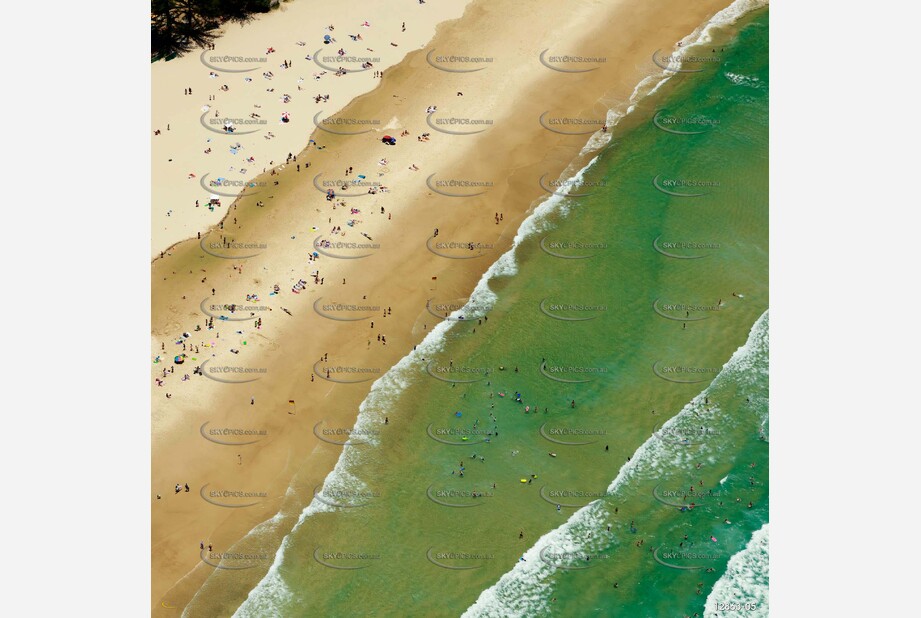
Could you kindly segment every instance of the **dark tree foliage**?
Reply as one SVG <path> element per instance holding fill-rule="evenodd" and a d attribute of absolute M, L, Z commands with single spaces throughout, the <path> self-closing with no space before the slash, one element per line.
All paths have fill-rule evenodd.
<path fill-rule="evenodd" d="M 151 0 L 151 60 L 168 59 L 180 56 L 197 48 L 205 48 L 217 37 L 217 29 L 225 22 L 244 23 L 252 19 L 254 14 L 268 12 L 272 0 Z"/>

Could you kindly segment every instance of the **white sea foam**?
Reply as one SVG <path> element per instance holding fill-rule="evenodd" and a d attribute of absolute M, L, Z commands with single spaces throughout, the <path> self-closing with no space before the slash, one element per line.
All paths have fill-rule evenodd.
<path fill-rule="evenodd" d="M 756 618 L 766 618 L 769 614 L 769 524 L 765 524 L 761 529 L 755 532 L 746 547 L 730 559 L 725 573 L 716 583 L 707 598 L 704 614 L 704 618 L 733 618 L 737 617 Z M 720 610 L 719 607 L 727 604 L 731 607 L 742 606 L 738 609 Z"/>
<path fill-rule="evenodd" d="M 462 618 L 513 618 L 543 614 L 548 611 L 547 593 L 550 587 L 549 578 L 557 569 L 541 559 L 540 553 L 548 548 L 561 553 L 591 552 L 587 532 L 595 532 L 591 545 L 611 544 L 614 535 L 596 534 L 605 527 L 606 520 L 602 500 L 596 500 L 577 511 L 561 526 L 542 536 L 524 555 L 524 561 L 520 561 L 495 584 L 482 592 L 476 602 L 463 614 Z M 705 402 L 711 389 L 726 380 L 755 379 L 762 378 L 767 369 L 768 329 L 769 323 L 767 311 L 753 325 L 746 343 L 737 350 L 722 368 L 712 383 L 683 408 L 677 415 L 664 424 L 662 429 L 673 429 L 683 422 L 698 416 L 707 409 Z M 655 436 L 648 439 L 622 468 L 607 490 L 608 495 L 615 494 L 637 475 L 653 476 L 662 474 L 666 468 L 692 464 L 690 454 L 683 449 L 668 448 L 664 441 Z M 710 405 L 710 412 L 719 413 L 718 406 Z"/>
<path fill-rule="evenodd" d="M 757 77 L 738 74 L 727 71 L 724 75 L 730 81 L 735 84 L 759 89 L 764 87 L 762 82 Z"/>
<path fill-rule="evenodd" d="M 580 156 L 596 151 L 609 143 L 611 139 L 611 128 L 626 116 L 632 113 L 641 100 L 655 93 L 670 79 L 676 75 L 681 67 L 680 54 L 672 53 L 669 57 L 668 69 L 648 76 L 639 82 L 625 105 L 610 109 L 607 114 L 606 123 L 609 130 L 605 132 L 599 131 L 593 134 L 581 151 Z M 685 37 L 675 46 L 675 50 L 685 50 L 696 45 L 703 45 L 712 42 L 714 29 L 732 24 L 749 12 L 768 6 L 768 0 L 737 0 L 713 16 L 708 22 Z M 727 77 L 732 80 L 734 74 L 728 73 Z M 741 78 L 757 80 L 743 76 L 736 76 Z M 752 82 L 745 85 L 755 84 Z"/>

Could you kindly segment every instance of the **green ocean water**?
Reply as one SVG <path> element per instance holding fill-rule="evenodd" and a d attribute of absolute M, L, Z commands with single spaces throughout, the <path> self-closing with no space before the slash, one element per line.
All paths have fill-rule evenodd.
<path fill-rule="evenodd" d="M 706 51 L 721 58 L 698 72 L 677 74 L 612 130 L 612 139 L 572 192 L 588 195 L 564 199 L 514 251 L 515 268 L 503 270 L 487 284 L 494 295 L 481 296 L 432 351 L 402 368 L 364 404 L 359 427 L 373 428 L 373 443 L 350 445 L 319 497 L 286 540 L 274 567 L 237 612 L 244 616 L 458 616 L 470 608 L 469 615 L 664 616 L 704 615 L 707 595 L 731 558 L 768 519 L 767 440 L 767 362 L 765 344 L 710 384 L 759 320 L 765 331 L 768 302 L 768 17 L 766 8 L 715 34 Z M 636 468 L 610 495 L 608 489 L 629 458 Z M 218 590 L 234 586 L 233 572 L 223 572 L 207 584 Z M 657 446 L 652 460 L 636 451 L 652 438 Z M 560 528 L 571 531 L 559 538 L 538 539 Z M 483 596 L 508 572 L 507 581 Z M 682 419 L 661 427 L 682 410 Z"/>

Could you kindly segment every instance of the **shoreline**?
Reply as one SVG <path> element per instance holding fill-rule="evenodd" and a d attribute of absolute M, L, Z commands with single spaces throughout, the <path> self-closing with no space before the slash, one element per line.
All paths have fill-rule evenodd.
<path fill-rule="evenodd" d="M 512 118 L 508 124 L 514 127 L 522 128 L 521 135 L 527 135 L 529 139 L 521 139 L 520 135 L 516 137 L 521 141 L 515 142 L 514 153 L 503 152 L 501 147 L 495 147 L 496 143 L 502 144 L 504 142 L 499 140 L 499 136 L 508 134 L 503 132 L 503 129 L 496 129 L 500 126 L 498 122 L 490 132 L 499 134 L 493 136 L 492 140 L 488 139 L 490 135 L 478 138 L 472 137 L 456 137 L 452 139 L 466 139 L 479 140 L 485 143 L 491 142 L 497 150 L 505 156 L 492 156 L 492 167 L 496 169 L 505 170 L 504 174 L 498 174 L 496 178 L 502 178 L 505 182 L 504 193 L 501 189 L 495 190 L 505 198 L 502 202 L 507 218 L 503 219 L 504 226 L 494 226 L 487 216 L 487 221 L 473 224 L 469 221 L 469 217 L 462 212 L 462 208 L 453 209 L 448 217 L 435 218 L 429 215 L 429 227 L 416 222 L 414 226 L 416 232 L 415 236 L 421 241 L 413 245 L 413 251 L 404 246 L 403 251 L 398 250 L 399 241 L 393 242 L 394 250 L 406 259 L 392 259 L 388 262 L 395 271 L 390 271 L 389 281 L 382 281 L 383 277 L 374 278 L 372 273 L 363 273 L 355 271 L 368 270 L 363 266 L 357 266 L 349 268 L 350 264 L 336 264 L 333 268 L 333 276 L 327 268 L 329 261 L 319 264 L 321 270 L 324 274 L 324 278 L 331 278 L 331 282 L 338 281 L 339 274 L 346 275 L 350 278 L 357 276 L 364 285 L 367 291 L 377 291 L 380 295 L 391 285 L 393 280 L 403 281 L 402 289 L 400 294 L 397 294 L 399 302 L 388 303 L 396 310 L 400 327 L 400 335 L 394 338 L 389 332 L 387 337 L 391 337 L 391 341 L 398 345 L 392 345 L 386 355 L 386 359 L 399 359 L 404 355 L 398 351 L 408 349 L 407 346 L 419 340 L 433 319 L 424 317 L 425 311 L 418 301 L 423 295 L 418 294 L 420 288 L 426 285 L 424 282 L 429 274 L 425 276 L 419 276 L 418 271 L 420 267 L 412 264 L 419 262 L 417 250 L 422 248 L 421 239 L 428 237 L 431 223 L 433 221 L 439 224 L 444 233 L 446 231 L 454 235 L 445 238 L 465 238 L 479 234 L 484 241 L 491 240 L 493 244 L 501 249 L 511 242 L 511 238 L 520 223 L 531 211 L 535 200 L 541 198 L 541 190 L 534 181 L 538 177 L 541 170 L 565 170 L 577 156 L 585 144 L 585 135 L 580 138 L 569 136 L 553 137 L 549 139 L 540 127 L 527 129 L 528 122 L 536 124 L 535 120 L 541 111 L 541 99 L 539 95 L 548 92 L 550 88 L 539 87 L 554 80 L 550 79 L 558 76 L 554 75 L 540 74 L 547 69 L 538 69 L 527 76 L 530 80 L 523 79 L 520 75 L 509 75 L 508 80 L 513 82 L 515 77 L 519 77 L 518 91 L 526 94 L 518 99 L 523 102 L 511 109 L 506 109 L 505 114 L 506 118 L 514 113 L 518 113 L 523 118 L 517 119 Z M 436 286 L 437 290 L 430 290 L 451 298 L 463 298 L 473 287 L 482 275 L 483 268 L 478 268 L 474 265 L 466 265 L 467 260 L 450 260 L 451 264 L 439 263 L 437 257 L 425 255 L 421 262 L 426 262 L 432 273 L 437 272 L 438 282 Z M 425 60 L 420 60 L 421 52 L 417 54 L 410 54 L 400 66 L 392 70 L 381 84 L 381 88 L 350 103 L 344 110 L 349 110 L 360 118 L 362 111 L 378 105 L 374 99 L 383 97 L 384 93 L 393 94 L 383 87 L 388 84 L 388 79 L 396 80 L 397 85 L 402 85 L 409 81 L 409 77 L 418 74 L 421 68 L 421 63 Z M 474 149 L 469 147 L 461 152 L 459 147 L 452 154 L 451 149 L 442 149 L 440 157 L 436 157 L 432 152 L 427 153 L 429 161 L 435 158 L 439 161 L 456 161 L 455 167 L 462 172 L 459 176 L 469 175 L 474 176 L 478 173 L 482 173 L 482 168 L 489 167 L 489 161 L 478 166 L 468 161 Z M 597 105 L 598 101 L 606 96 L 611 96 L 609 90 L 601 86 L 603 80 L 602 76 L 610 78 L 609 72 L 599 71 L 588 80 L 583 78 L 583 88 L 580 92 L 581 97 L 578 109 L 585 110 Z M 415 199 L 411 197 L 412 205 L 403 204 L 399 210 L 391 210 L 391 214 L 398 219 L 404 215 L 404 211 L 417 211 L 416 219 L 425 218 L 424 208 L 427 202 L 431 206 L 433 200 L 438 200 L 443 198 L 436 197 L 431 193 L 426 193 L 424 189 L 417 189 Z M 643 74 L 628 62 L 626 64 L 634 70 L 627 70 L 628 76 L 623 75 L 622 70 L 619 82 L 613 89 L 619 96 L 620 101 L 626 99 L 636 86 L 638 74 Z M 711 13 L 700 7 L 696 7 L 696 10 L 705 16 L 695 20 L 694 16 L 685 16 L 684 21 L 673 26 L 669 32 L 680 32 L 672 42 L 680 38 L 701 25 Z M 154 271 L 167 268 L 166 262 L 170 262 L 170 265 L 174 265 L 178 262 L 188 260 L 187 266 L 204 258 L 209 264 L 216 261 L 194 255 L 198 249 L 191 250 L 179 243 L 176 253 L 186 253 L 186 256 L 170 256 L 174 260 L 167 260 L 158 266 L 159 261 L 154 264 Z M 337 325 L 336 334 L 340 335 L 340 340 L 347 337 L 349 341 L 347 352 L 351 358 L 359 358 L 363 355 L 359 351 L 364 336 L 355 332 L 347 332 L 350 330 L 341 328 Z M 226 538 L 235 537 L 230 531 L 231 528 L 238 530 L 245 527 L 246 523 L 261 520 L 263 516 L 238 516 L 228 517 L 220 524 L 226 532 Z M 276 470 L 274 474 L 263 471 L 254 476 L 273 477 L 279 481 L 272 486 L 283 491 L 282 482 L 289 463 L 286 462 L 282 471 L 277 471 L 277 467 L 282 465 L 279 456 L 275 460 Z M 300 186 L 295 188 L 290 194 L 290 201 L 295 201 L 306 196 L 310 200 L 312 188 L 304 186 L 305 182 L 301 181 Z M 357 406 L 365 397 L 359 393 L 350 393 L 346 396 L 339 396 L 337 399 L 354 402 L 349 405 L 341 405 L 336 409 L 354 409 L 350 405 Z M 206 393 L 211 396 L 194 398 L 199 401 L 227 400 L 228 405 L 239 405 L 239 400 L 233 404 L 229 403 L 232 398 L 227 395 L 222 395 L 217 391 Z M 302 445 L 299 450 L 289 443 L 286 460 L 293 458 L 296 459 L 308 449 Z M 387 240 L 394 240 L 395 232 L 391 230 L 381 230 L 381 246 L 388 246 Z M 326 453 L 316 454 L 316 448 L 307 459 L 312 457 L 323 462 L 328 462 L 332 453 Z M 414 160 L 421 163 L 421 174 L 426 175 L 430 173 L 430 169 L 425 163 L 425 159 L 421 154 Z M 669 34 L 662 34 L 662 27 L 656 27 L 654 36 L 650 36 L 651 40 L 659 41 L 663 38 L 668 38 Z M 290 365 L 283 362 L 283 358 L 274 358 L 270 364 L 274 366 L 291 367 L 297 366 L 296 361 Z M 448 84 L 442 83 L 440 100 L 444 100 L 452 94 Z M 413 174 L 403 173 L 403 180 L 399 183 L 393 182 L 395 188 L 408 183 Z M 637 52 L 631 56 L 625 50 L 624 54 L 630 59 L 634 59 L 634 65 L 645 55 Z M 324 469 L 321 464 L 322 471 L 315 474 L 321 481 L 332 466 L 328 464 Z M 275 234 L 265 236 L 280 239 L 284 236 L 277 232 L 285 227 L 275 225 Z M 372 234 L 376 240 L 379 235 L 380 224 L 376 229 L 366 228 L 361 228 Z M 284 264 L 290 267 L 288 272 L 297 270 L 296 260 L 289 260 Z M 293 175 L 292 170 L 282 170 L 279 176 L 280 180 Z M 417 94 L 415 98 L 421 107 L 415 113 L 421 112 L 421 108 L 425 106 L 424 99 Z M 443 35 L 450 40 L 451 35 L 458 33 L 448 32 L 437 35 L 433 45 L 439 41 L 439 36 Z M 242 207 L 256 200 L 243 198 L 237 202 Z M 380 363 L 382 371 L 394 363 L 387 364 L 385 357 L 381 357 Z M 514 5 L 522 4 L 511 2 L 507 8 L 504 4 L 501 8 L 514 13 Z M 352 153 L 357 159 L 363 149 L 351 146 Z M 470 14 L 482 11 L 480 4 L 476 3 L 471 8 Z M 628 9 L 623 6 L 607 7 L 614 13 Z M 426 130 L 420 121 L 414 120 L 416 132 L 421 127 Z M 164 433 L 175 435 L 175 429 L 164 428 Z M 350 145 L 343 142 L 343 148 L 340 152 L 348 152 Z M 341 416 L 354 418 L 354 413 L 341 412 Z M 160 315 L 171 313 L 167 308 L 161 307 Z M 411 321 L 409 314 L 413 313 L 412 306 L 416 308 L 415 319 Z M 713 2 L 714 12 L 722 7 L 720 3 Z M 417 280 L 416 286 L 410 286 L 404 282 L 412 280 Z M 415 292 L 414 302 L 406 302 L 408 297 Z M 419 328 L 419 320 L 426 320 L 424 329 Z M 319 351 L 323 349 L 315 343 L 310 347 Z M 509 213 L 509 203 L 514 203 L 514 212 Z M 548 29 L 558 25 L 555 23 L 551 24 L 549 18 L 547 25 Z M 194 582 L 188 580 L 187 585 L 190 589 L 195 586 Z M 334 337 L 325 343 L 331 345 L 338 338 Z M 529 114 L 522 114 L 522 108 L 535 113 Z M 391 109 L 397 114 L 401 111 L 394 105 Z M 188 446 L 194 446 L 195 440 L 187 440 Z M 237 217 L 244 218 L 244 214 L 249 211 L 239 212 Z M 486 17 L 482 14 L 477 17 L 489 23 Z M 367 150 L 371 150 L 370 141 L 364 144 Z M 591 23 L 590 14 L 585 17 L 584 21 Z M 197 574 L 190 580 L 199 580 L 201 574 Z M 329 396 L 335 387 L 331 387 L 324 398 Z M 327 288 L 319 287 L 316 295 L 321 291 L 325 292 Z M 154 315 L 155 325 L 157 322 L 157 311 L 155 308 Z M 359 262 L 359 260 L 341 260 L 341 262 Z M 468 235 L 463 237 L 459 236 L 462 230 Z M 278 349 L 277 341 L 281 338 L 280 334 L 274 341 Z M 499 228 L 500 234 L 496 236 L 495 227 Z M 425 147 L 435 145 L 435 139 Z M 470 260 L 478 265 L 482 260 Z M 154 602 L 160 600 L 154 592 Z M 287 223 L 294 225 L 293 220 L 289 218 Z M 691 27 L 686 27 L 688 22 L 694 22 Z M 310 310 L 305 306 L 300 313 Z M 472 229 L 477 230 L 472 235 L 468 232 Z M 590 93 L 585 88 L 595 88 Z M 546 152 L 540 150 L 539 146 L 546 148 Z M 280 194 L 288 189 L 278 189 Z M 458 263 L 465 264 L 465 266 L 458 268 Z M 362 200 L 356 199 L 350 206 Z M 193 401 L 186 401 L 185 404 L 193 404 Z M 318 445 L 321 450 L 330 450 Z M 264 514 L 272 509 L 263 509 Z M 430 96 L 433 100 L 437 98 L 434 94 Z M 176 303 L 188 306 L 190 303 Z M 405 102 L 401 100 L 396 104 L 399 105 Z M 270 228 L 273 226 L 263 226 L 263 229 Z M 325 324 L 319 328 L 326 330 Z M 302 157 L 304 153 L 299 153 L 298 158 Z M 157 453 L 155 449 L 154 456 L 156 461 Z M 249 526 L 246 531 L 251 530 L 253 526 Z M 361 208 L 364 213 L 365 208 L 362 204 Z M 154 549 L 156 552 L 157 546 L 155 541 Z M 272 210 L 272 217 L 277 214 Z M 258 264 L 258 257 L 253 260 Z M 173 400 L 171 406 L 178 402 Z M 550 174 L 550 171 L 544 171 L 545 174 Z M 232 387 L 236 390 L 243 387 Z M 397 73 L 397 77 L 393 77 L 393 73 Z M 298 189 L 306 189 L 306 191 L 298 191 Z M 499 251 L 495 251 L 495 255 L 498 256 Z M 319 354 L 315 354 L 312 358 L 316 358 Z M 276 427 L 284 426 L 276 423 Z M 186 592 L 177 596 L 185 596 Z M 533 97 L 525 96 L 532 93 Z M 529 172 L 526 179 L 525 171 Z M 310 421 L 316 420 L 315 415 Z M 344 159 L 350 162 L 354 159 Z M 525 121 L 524 116 L 534 116 L 528 117 Z M 314 150 L 313 155 L 319 154 Z M 534 152 L 539 151 L 543 156 Z M 422 184 L 417 180 L 416 185 Z M 395 277 L 396 273 L 402 277 Z M 411 256 L 416 259 L 407 259 Z M 271 211 L 267 210 L 263 212 L 269 213 Z M 305 223 L 304 231 L 307 233 Z M 166 325 L 161 321 L 162 327 Z M 158 407 L 155 402 L 154 409 Z M 592 40 L 589 36 L 585 39 Z M 328 338 L 331 333 L 326 333 Z M 376 92 L 382 92 L 376 96 Z M 388 202 L 386 206 L 392 206 Z M 185 286 L 178 289 L 186 289 Z M 291 331 L 288 327 L 285 331 Z M 395 348 L 398 352 L 392 352 Z M 364 387 L 360 390 L 364 393 Z M 278 408 L 278 402 L 274 406 Z M 274 451 L 280 451 L 276 447 Z M 234 519 L 232 525 L 230 519 Z M 197 565 L 192 569 L 198 569 Z M 320 206 L 326 205 L 321 202 Z M 193 315 L 196 310 L 192 309 Z M 249 268 L 249 261 L 246 266 Z M 465 84 L 464 88 L 469 88 Z M 318 199 L 316 195 L 313 199 Z M 303 272 L 303 268 L 298 272 Z M 294 385 L 289 384 L 289 388 Z M 358 387 L 348 387 L 356 389 Z M 436 138 L 441 139 L 440 135 Z M 194 334 L 193 338 L 198 336 Z M 296 236 L 300 236 L 299 232 Z M 350 426 L 346 421 L 346 425 Z M 389 317 L 384 319 L 389 320 Z"/>

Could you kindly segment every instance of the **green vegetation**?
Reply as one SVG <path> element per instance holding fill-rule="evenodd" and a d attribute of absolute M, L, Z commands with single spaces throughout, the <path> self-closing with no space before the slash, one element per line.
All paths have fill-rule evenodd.
<path fill-rule="evenodd" d="M 273 0 L 151 0 L 151 57 L 153 61 L 161 59 L 168 60 L 182 55 L 194 49 L 207 47 L 217 36 L 217 29 L 226 22 L 244 23 L 252 19 L 254 14 L 268 12 Z"/>

